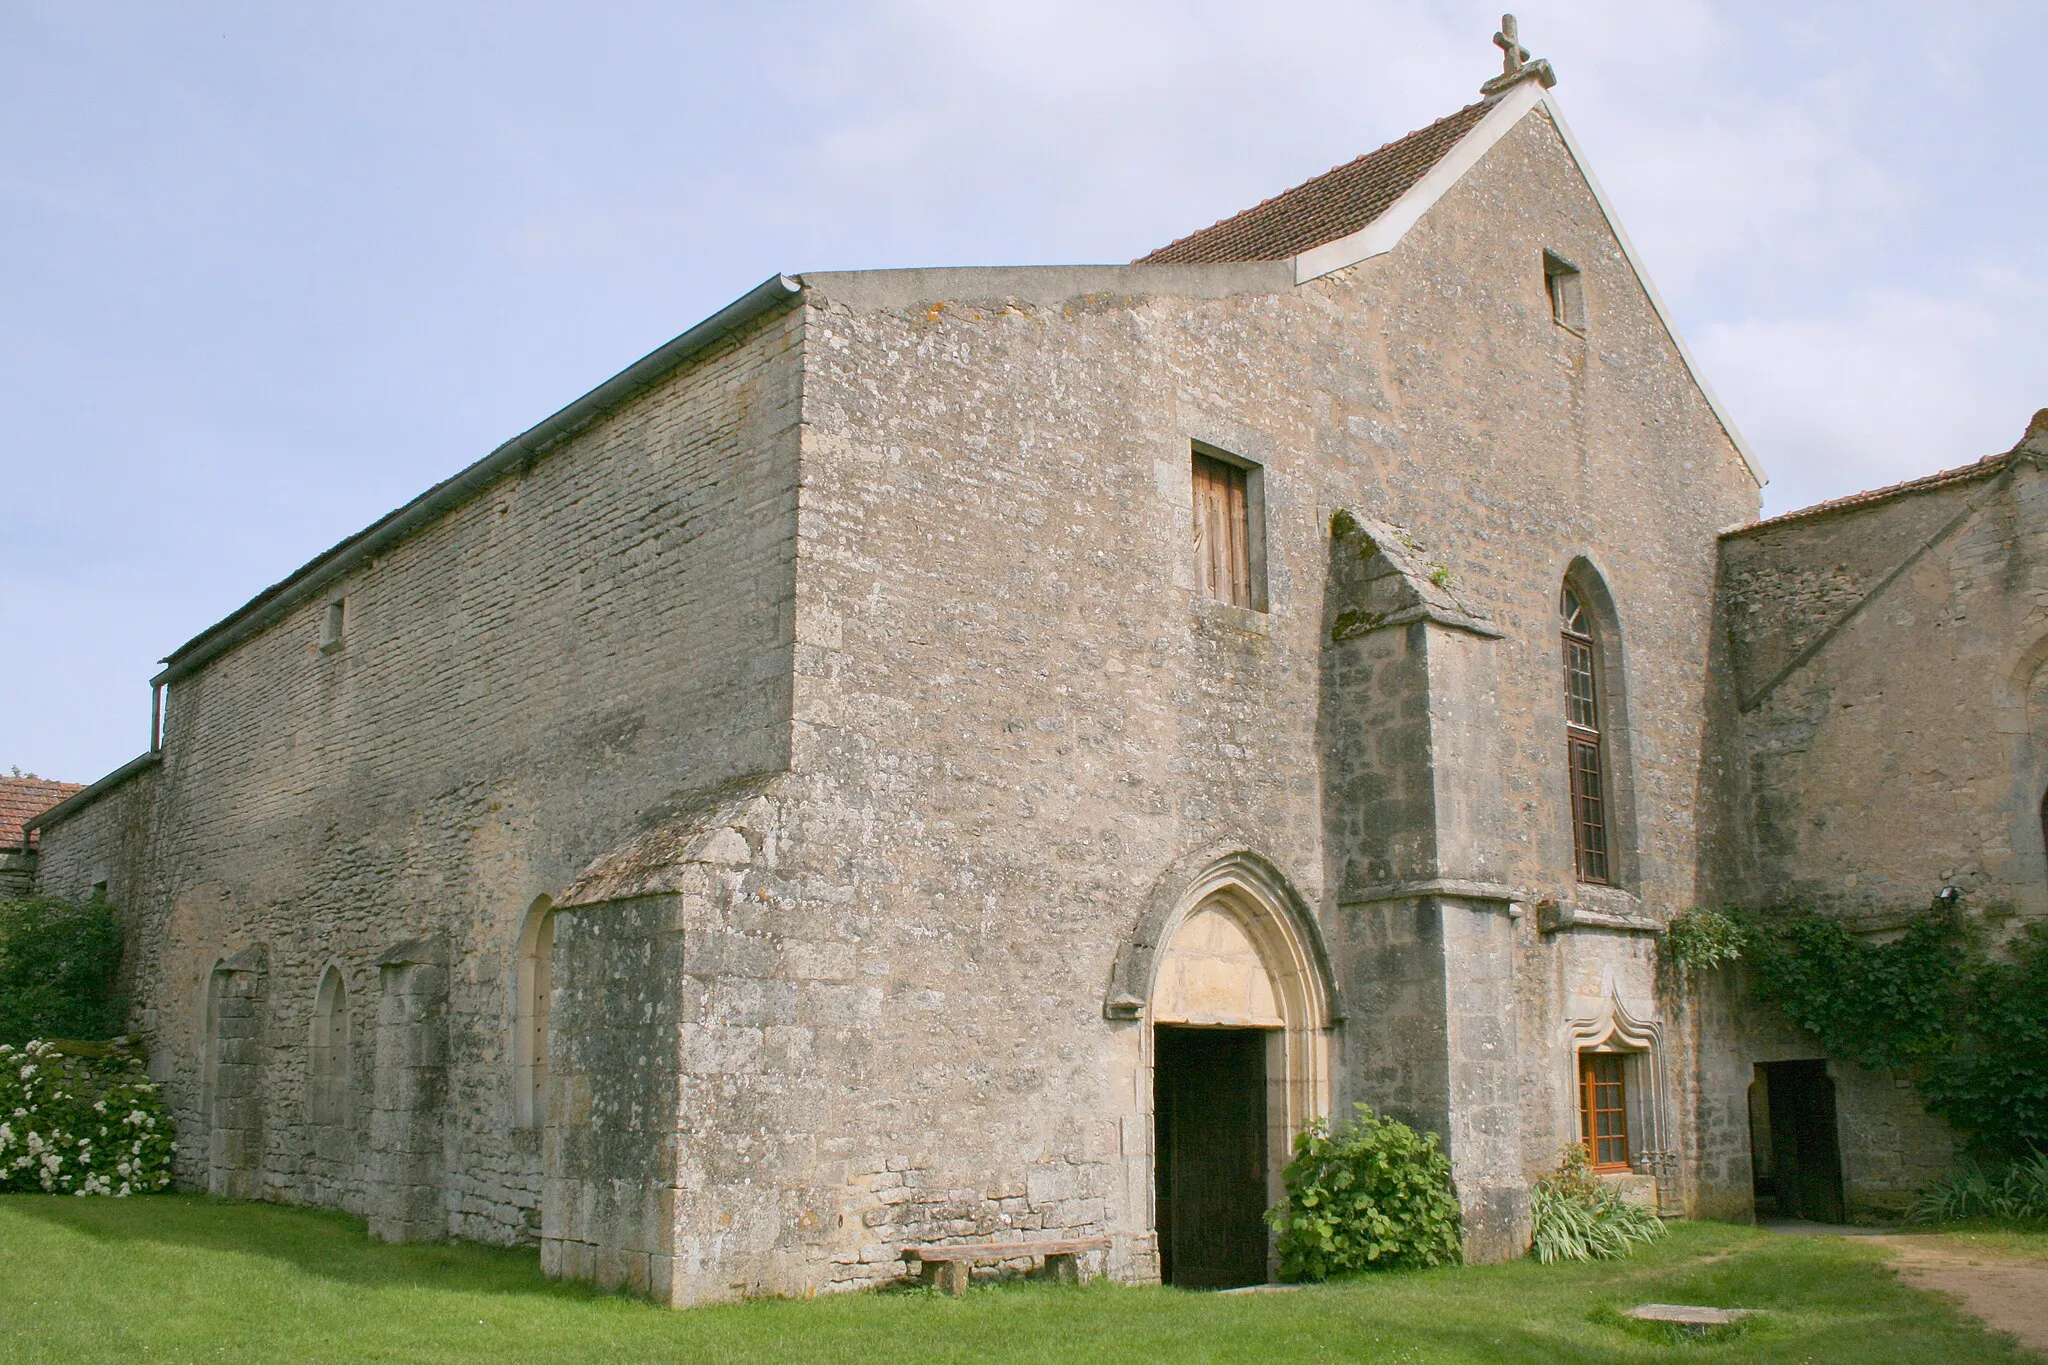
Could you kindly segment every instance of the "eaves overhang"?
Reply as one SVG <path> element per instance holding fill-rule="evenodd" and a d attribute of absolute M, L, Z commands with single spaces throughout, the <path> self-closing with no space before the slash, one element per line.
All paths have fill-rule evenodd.
<path fill-rule="evenodd" d="M 71 817 L 138 775 L 158 765 L 162 759 L 161 750 L 151 750 L 137 757 L 25 822 L 23 826 L 24 840 L 29 832 L 42 830 Z"/>

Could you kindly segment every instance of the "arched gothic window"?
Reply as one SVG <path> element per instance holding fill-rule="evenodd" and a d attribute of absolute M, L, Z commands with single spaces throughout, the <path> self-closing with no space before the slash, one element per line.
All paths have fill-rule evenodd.
<path fill-rule="evenodd" d="M 1593 623 L 1574 589 L 1566 584 L 1560 595 L 1562 649 L 1566 690 L 1566 713 L 1571 815 L 1577 876 L 1580 881 L 1605 884 L 1610 881 L 1610 842 L 1602 700 Z"/>
<path fill-rule="evenodd" d="M 545 1124 L 548 1074 L 548 1031 L 553 980 L 552 965 L 554 918 L 550 899 L 544 895 L 531 906 L 521 932 L 516 975 L 513 1049 L 515 1064 L 515 1121 L 518 1127 L 535 1128 Z"/>
<path fill-rule="evenodd" d="M 349 1020 L 346 985 L 339 968 L 329 965 L 321 980 L 316 996 L 312 1024 L 310 1069 L 308 1091 L 309 1117 L 315 1125 L 343 1126 L 348 1122 Z"/>

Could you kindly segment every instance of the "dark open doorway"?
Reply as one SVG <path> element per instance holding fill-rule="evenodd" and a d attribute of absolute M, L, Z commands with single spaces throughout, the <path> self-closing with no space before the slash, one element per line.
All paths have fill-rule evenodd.
<path fill-rule="evenodd" d="M 1823 1060 L 1757 1063 L 1752 1094 L 1752 1157 L 1759 1217 L 1797 1218 L 1826 1223 L 1842 1223 L 1845 1215 L 1834 1086 Z"/>
<path fill-rule="evenodd" d="M 1267 1275 L 1267 1232 L 1263 1217 L 1267 1202 L 1267 1029 L 1162 1027 L 1155 1028 L 1154 1081 L 1157 1217 L 1162 1277 L 1167 1284 L 1196 1288 L 1224 1288 L 1265 1282 Z"/>

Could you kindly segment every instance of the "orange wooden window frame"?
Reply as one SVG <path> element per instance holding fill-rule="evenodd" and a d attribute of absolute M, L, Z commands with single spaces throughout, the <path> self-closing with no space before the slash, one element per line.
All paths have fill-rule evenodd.
<path fill-rule="evenodd" d="M 1582 1138 L 1595 1172 L 1630 1170 L 1628 1155 L 1629 1144 L 1625 1073 L 1621 1053 L 1581 1052 L 1579 1058 L 1580 1106 Z"/>

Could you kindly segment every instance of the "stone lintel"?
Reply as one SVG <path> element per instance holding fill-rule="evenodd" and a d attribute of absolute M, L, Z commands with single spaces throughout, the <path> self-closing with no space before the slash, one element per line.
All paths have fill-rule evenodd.
<path fill-rule="evenodd" d="M 376 961 L 376 966 L 434 965 L 445 966 L 447 959 L 447 947 L 444 939 L 437 933 L 399 943 L 380 955 Z"/>
<path fill-rule="evenodd" d="M 1399 900 L 1437 898 L 1499 903 L 1505 907 L 1515 906 L 1530 899 L 1526 891 L 1496 882 L 1472 879 L 1438 877 L 1395 883 L 1385 883 L 1368 886 L 1344 895 L 1339 903 L 1348 908 Z"/>
<path fill-rule="evenodd" d="M 217 972 L 240 973 L 260 973 L 266 971 L 267 959 L 266 945 L 259 943 L 243 949 L 219 961 L 212 970 Z"/>
<path fill-rule="evenodd" d="M 1536 906 L 1539 932 L 1549 934 L 1577 928 L 1660 935 L 1666 932 L 1665 926 L 1658 920 L 1637 910 L 1595 909 L 1570 901 L 1542 900 Z"/>

